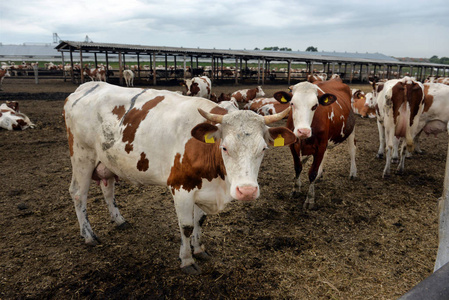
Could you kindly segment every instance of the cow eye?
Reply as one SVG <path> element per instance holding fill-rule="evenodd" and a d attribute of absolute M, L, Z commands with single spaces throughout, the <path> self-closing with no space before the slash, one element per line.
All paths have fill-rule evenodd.
<path fill-rule="evenodd" d="M 312 108 L 311 110 L 313 111 L 317 109 L 318 105 L 319 104 L 315 104 Z"/>
<path fill-rule="evenodd" d="M 223 146 L 222 149 L 226 154 L 228 152 L 226 147 Z"/>

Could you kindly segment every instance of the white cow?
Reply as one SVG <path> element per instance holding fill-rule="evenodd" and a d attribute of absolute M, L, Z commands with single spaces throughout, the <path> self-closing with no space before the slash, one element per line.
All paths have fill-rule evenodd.
<path fill-rule="evenodd" d="M 203 76 L 199 77 L 195 77 L 192 79 L 186 79 L 180 84 L 186 87 L 186 95 L 189 96 L 204 97 L 202 98 L 210 99 L 211 96 L 212 84 L 210 80 L 207 76 Z"/>
<path fill-rule="evenodd" d="M 201 225 L 206 214 L 217 214 L 233 199 L 248 201 L 256 199 L 260 191 L 257 181 L 258 173 L 264 152 L 269 145 L 288 145 L 296 140 L 294 134 L 285 127 L 270 128 L 265 125 L 282 119 L 289 111 L 273 116 L 263 117 L 249 111 L 236 111 L 229 114 L 212 101 L 197 97 L 186 97 L 173 92 L 148 89 L 124 88 L 100 82 L 89 82 L 82 85 L 67 98 L 64 109 L 72 167 L 72 180 L 69 191 L 75 204 L 81 234 L 87 244 L 96 245 L 98 241 L 87 218 L 87 194 L 92 179 L 99 181 L 112 219 L 118 225 L 124 224 L 125 220 L 119 212 L 114 199 L 114 184 L 116 176 L 138 184 L 167 186 L 173 195 L 181 236 L 180 260 L 182 269 L 188 273 L 196 274 L 201 271 L 192 256 L 191 245 L 194 257 L 205 258 L 209 257 L 201 240 Z"/>
<path fill-rule="evenodd" d="M 444 265 L 449 262 L 449 148 L 448 150 L 446 161 L 445 177 L 444 181 L 443 192 L 442 197 L 438 199 L 439 226 L 439 237 L 438 250 L 434 268 L 434 272 L 436 271 Z M 449 122 L 447 128 L 449 134 Z"/>
<path fill-rule="evenodd" d="M 424 132 L 427 134 L 437 134 L 445 131 L 449 120 L 449 85 L 438 83 L 426 83 L 424 86 L 424 93 L 425 95 L 423 112 L 419 120 L 419 124 L 417 128 L 417 134 L 414 140 L 415 148 L 415 152 L 422 152 L 420 148 L 419 139 L 420 134 Z"/>
<path fill-rule="evenodd" d="M 413 140 L 416 135 L 420 117 L 424 107 L 424 88 L 422 83 L 416 81 L 409 77 L 403 77 L 405 78 L 392 80 L 373 86 L 373 93 L 374 101 L 377 105 L 377 123 L 378 127 L 380 144 L 377 157 L 383 157 L 385 149 L 387 150 L 385 167 L 383 173 L 383 177 L 389 177 L 392 157 L 395 146 L 395 138 L 399 138 L 403 141 L 400 152 L 400 160 L 397 171 L 401 173 L 404 171 L 405 157 L 404 151 L 407 145 L 407 151 L 411 152 L 413 149 Z"/>
<path fill-rule="evenodd" d="M 0 105 L 0 128 L 8 130 L 24 130 L 28 128 L 34 128 L 35 126 L 26 115 L 20 112 L 19 108 L 19 104 L 15 101 L 8 101 Z"/>
<path fill-rule="evenodd" d="M 135 76 L 133 71 L 131 70 L 124 70 L 123 72 L 123 76 L 125 80 L 127 87 L 133 86 L 133 81 Z"/>

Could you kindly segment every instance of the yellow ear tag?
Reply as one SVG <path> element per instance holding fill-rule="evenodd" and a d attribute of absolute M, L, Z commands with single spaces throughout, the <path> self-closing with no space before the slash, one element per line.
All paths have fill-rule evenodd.
<path fill-rule="evenodd" d="M 363 95 L 361 98 L 362 99 L 364 99 Z"/>
<path fill-rule="evenodd" d="M 328 103 L 329 102 L 329 98 L 325 98 L 324 103 Z"/>
<path fill-rule="evenodd" d="M 280 133 L 277 138 L 274 141 L 274 147 L 284 146 L 284 139 Z"/>
<path fill-rule="evenodd" d="M 212 137 L 208 138 L 208 134 L 206 134 L 205 137 L 205 143 L 215 143 L 214 138 Z"/>
<path fill-rule="evenodd" d="M 287 101 L 284 96 L 283 98 L 282 96 L 281 101 L 281 102 L 286 103 Z"/>

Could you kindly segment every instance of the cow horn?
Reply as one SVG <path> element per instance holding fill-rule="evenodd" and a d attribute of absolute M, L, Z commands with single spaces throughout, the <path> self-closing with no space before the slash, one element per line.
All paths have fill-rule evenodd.
<path fill-rule="evenodd" d="M 291 108 L 289 105 L 285 110 L 279 113 L 272 115 L 264 116 L 265 122 L 265 124 L 269 124 L 273 123 L 282 119 L 290 113 Z"/>
<path fill-rule="evenodd" d="M 223 115 L 221 115 L 209 113 L 205 111 L 200 108 L 198 108 L 199 113 L 205 118 L 210 121 L 216 123 L 221 123 L 223 119 Z"/>

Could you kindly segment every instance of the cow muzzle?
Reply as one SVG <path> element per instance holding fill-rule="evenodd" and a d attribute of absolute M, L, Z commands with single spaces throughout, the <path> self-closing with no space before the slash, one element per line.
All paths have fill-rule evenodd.
<path fill-rule="evenodd" d="M 258 196 L 258 187 L 256 186 L 240 186 L 242 187 L 237 186 L 236 189 L 236 199 L 242 201 L 250 201 L 255 200 Z"/>
<path fill-rule="evenodd" d="M 306 128 L 302 128 L 298 129 L 294 132 L 296 136 L 300 139 L 306 139 L 310 137 L 311 137 L 311 130 Z"/>

